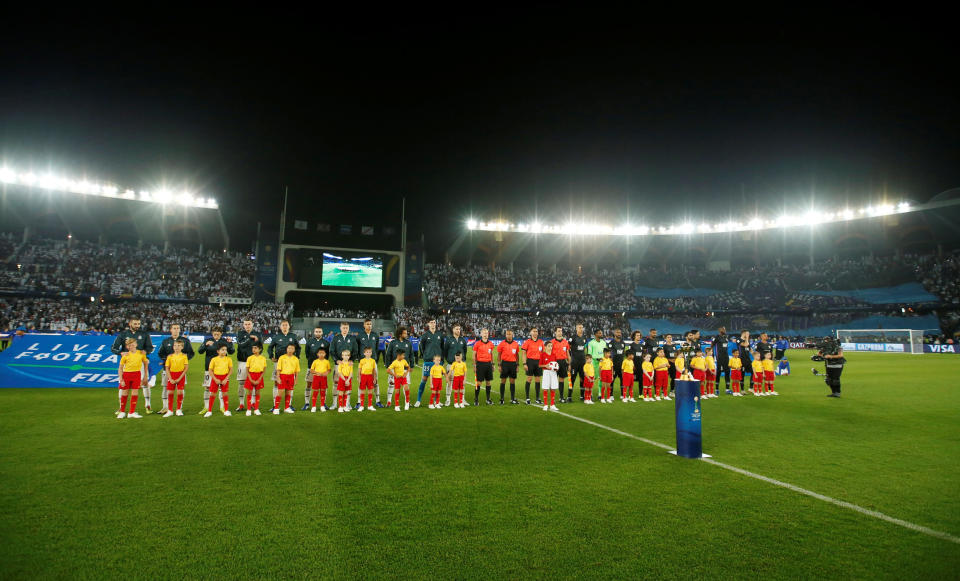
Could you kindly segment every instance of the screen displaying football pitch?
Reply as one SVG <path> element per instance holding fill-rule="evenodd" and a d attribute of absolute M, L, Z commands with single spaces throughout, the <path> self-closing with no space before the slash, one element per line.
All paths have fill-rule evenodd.
<path fill-rule="evenodd" d="M 322 287 L 329 287 L 379 289 L 383 287 L 383 261 L 381 256 L 342 256 L 329 253 L 323 253 L 322 276 Z"/>

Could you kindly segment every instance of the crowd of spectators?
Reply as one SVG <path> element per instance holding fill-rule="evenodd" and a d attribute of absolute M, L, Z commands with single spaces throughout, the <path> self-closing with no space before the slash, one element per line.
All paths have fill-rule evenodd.
<path fill-rule="evenodd" d="M 938 309 L 937 313 L 940 319 L 941 327 L 945 334 L 951 337 L 960 331 L 960 253 L 955 252 L 940 258 L 929 256 L 919 258 L 916 263 L 916 276 L 928 291 L 938 296 L 942 302 L 942 308 Z"/>
<path fill-rule="evenodd" d="M 628 312 L 640 315 L 756 310 L 813 312 L 823 310 L 847 310 L 873 306 L 854 297 L 811 294 L 803 290 L 841 291 L 883 287 L 918 281 L 949 305 L 960 304 L 960 281 L 957 256 L 936 260 L 932 255 L 901 255 L 897 256 L 838 260 L 828 259 L 809 265 L 759 265 L 723 271 L 709 271 L 688 266 L 641 267 L 622 271 L 562 270 L 542 271 L 478 266 L 426 265 L 424 286 L 430 306 L 436 309 L 510 311 Z M 667 289 L 717 289 L 716 293 L 706 296 L 663 297 L 659 296 L 633 296 L 639 287 Z"/>
<path fill-rule="evenodd" d="M 132 297 L 147 299 L 165 298 L 200 299 L 212 296 L 245 297 L 252 296 L 255 262 L 243 253 L 209 251 L 202 253 L 184 249 L 170 248 L 165 252 L 157 246 L 139 246 L 116 243 L 101 244 L 73 239 L 32 238 L 26 243 L 19 243 L 12 234 L 5 233 L 0 239 L 0 288 L 7 290 Z"/>
<path fill-rule="evenodd" d="M 307 318 L 347 319 L 381 319 L 386 318 L 381 312 L 374 311 L 338 308 L 340 309 L 310 309 L 295 311 L 293 316 Z"/>
<path fill-rule="evenodd" d="M 249 305 L 227 305 L 221 306 L 214 304 L 132 301 L 105 303 L 71 299 L 5 297 L 0 299 L 0 330 L 101 332 L 112 334 L 126 327 L 128 316 L 140 316 L 142 328 L 152 332 L 167 332 L 171 323 L 180 323 L 184 333 L 200 334 L 209 332 L 213 327 L 221 327 L 226 332 L 237 331 L 243 318 L 251 318 L 258 329 L 268 330 L 278 327 L 279 321 L 290 316 L 293 305 L 262 302 Z"/>
<path fill-rule="evenodd" d="M 536 310 L 594 311 L 624 311 L 632 309 L 634 285 L 630 276 L 623 273 L 602 273 L 586 272 L 517 270 L 511 271 L 505 268 L 481 268 L 473 266 L 429 265 L 424 268 L 424 288 L 431 305 L 443 308 L 459 308 L 475 310 L 513 311 Z"/>

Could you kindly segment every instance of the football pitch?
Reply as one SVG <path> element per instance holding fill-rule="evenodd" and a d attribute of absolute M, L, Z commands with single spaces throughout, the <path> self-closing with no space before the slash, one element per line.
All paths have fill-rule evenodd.
<path fill-rule="evenodd" d="M 323 286 L 378 288 L 382 286 L 383 270 L 370 267 L 363 265 L 350 265 L 360 269 L 356 272 L 344 272 L 337 269 L 347 263 L 342 264 L 323 264 L 322 271 L 322 282 Z"/>
<path fill-rule="evenodd" d="M 288 578 L 292 577 L 409 578 L 544 578 L 955 579 L 960 577 L 960 405 L 956 387 L 960 358 L 950 355 L 851 354 L 843 378 L 843 399 L 827 398 L 823 381 L 810 375 L 807 353 L 791 351 L 794 375 L 776 380 L 781 397 L 727 397 L 703 402 L 704 449 L 717 463 L 677 458 L 655 444 L 674 444 L 673 402 L 560 406 L 560 414 L 525 405 L 365 412 L 200 418 L 200 358 L 194 358 L 184 404 L 186 417 L 116 420 L 116 389 L 0 389 L 0 514 L 4 551 L 1 578 Z M 298 411 L 303 402 L 302 379 L 294 399 Z M 236 407 L 236 386 L 231 384 L 231 407 Z M 154 407 L 159 409 L 159 387 L 154 388 Z"/>

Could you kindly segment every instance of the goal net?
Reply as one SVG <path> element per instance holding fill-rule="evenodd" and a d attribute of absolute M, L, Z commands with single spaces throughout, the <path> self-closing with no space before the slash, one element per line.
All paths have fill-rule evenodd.
<path fill-rule="evenodd" d="M 919 354 L 923 354 L 923 330 L 913 329 L 839 329 L 835 333 L 844 350 L 855 351 L 897 352 Z"/>

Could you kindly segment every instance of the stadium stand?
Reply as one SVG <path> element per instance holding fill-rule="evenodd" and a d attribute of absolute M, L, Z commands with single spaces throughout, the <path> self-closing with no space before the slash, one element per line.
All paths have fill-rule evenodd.
<path fill-rule="evenodd" d="M 186 299 L 205 299 L 212 296 L 252 297 L 255 263 L 242 253 L 209 251 L 201 253 L 184 249 L 169 248 L 166 252 L 154 245 L 138 246 L 119 243 L 101 244 L 73 239 L 31 238 L 28 242 L 16 244 L 14 236 L 8 233 L 2 236 L 4 244 L 0 245 L 0 290 L 27 291 L 151 299 L 165 298 Z"/>
<path fill-rule="evenodd" d="M 822 261 L 803 266 L 759 265 L 714 272 L 687 266 L 644 266 L 618 271 L 516 269 L 427 264 L 424 271 L 425 308 L 396 307 L 392 314 L 397 323 L 419 332 L 434 315 L 445 330 L 458 321 L 470 335 L 488 326 L 496 337 L 507 327 L 524 334 L 531 326 L 572 326 L 581 321 L 587 329 L 650 329 L 677 332 L 691 328 L 765 329 L 783 335 L 821 335 L 838 326 L 866 328 L 940 328 L 950 337 L 960 328 L 960 261 L 955 254 L 926 254 Z M 234 326 L 244 312 L 253 312 L 258 324 L 269 325 L 292 313 L 292 305 L 261 304 L 226 308 L 205 302 L 212 296 L 251 297 L 255 264 L 243 253 L 164 247 L 155 244 L 105 243 L 65 238 L 52 238 L 5 232 L 0 233 L 0 290 L 4 295 L 0 328 L 100 330 L 116 328 L 128 312 L 139 312 L 150 330 L 162 330 L 175 318 L 196 333 L 215 325 Z M 336 319 L 383 319 L 382 313 L 344 308 L 298 310 L 297 316 Z M 151 301 L 195 301 L 189 304 Z"/>
<path fill-rule="evenodd" d="M 126 327 L 128 315 L 140 315 L 142 328 L 150 331 L 167 332 L 171 323 L 180 323 L 184 333 L 204 334 L 214 327 L 221 327 L 227 332 L 238 330 L 242 318 L 252 318 L 256 328 L 269 331 L 277 326 L 279 321 L 288 317 L 293 304 L 257 303 L 252 305 L 222 306 L 210 304 L 133 301 L 106 303 L 69 299 L 0 297 L 0 329 L 31 331 L 64 331 L 116 333 Z"/>

